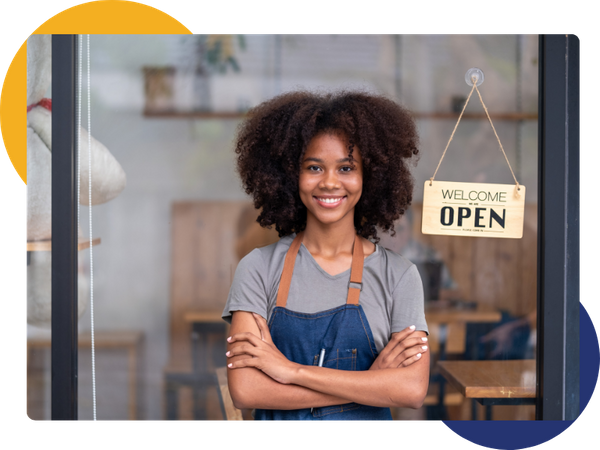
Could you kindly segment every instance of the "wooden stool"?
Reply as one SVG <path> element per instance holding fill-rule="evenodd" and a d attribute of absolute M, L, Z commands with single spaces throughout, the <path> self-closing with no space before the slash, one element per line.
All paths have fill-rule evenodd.
<path fill-rule="evenodd" d="M 178 392 L 180 387 L 185 386 L 192 388 L 193 416 L 195 420 L 207 420 L 206 401 L 207 388 L 218 387 L 217 377 L 214 368 L 225 364 L 226 360 L 225 353 L 225 340 L 228 329 L 227 323 L 222 320 L 220 311 L 188 311 L 182 314 L 184 321 L 190 325 L 190 347 L 191 365 L 171 364 L 164 370 L 165 384 L 165 393 L 166 415 L 168 420 L 178 419 Z"/>

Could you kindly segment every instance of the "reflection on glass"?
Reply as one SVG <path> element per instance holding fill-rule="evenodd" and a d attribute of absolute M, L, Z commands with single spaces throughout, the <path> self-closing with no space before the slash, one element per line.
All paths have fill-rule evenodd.
<path fill-rule="evenodd" d="M 51 236 L 51 146 L 50 138 L 51 126 L 51 100 L 47 98 L 51 83 L 50 76 L 51 63 L 50 50 L 51 43 L 50 37 L 37 35 L 29 38 L 27 48 L 28 77 L 27 84 L 27 160 L 28 183 L 27 192 L 28 197 L 27 222 L 27 292 L 28 380 L 27 413 L 31 419 L 50 419 L 49 387 L 50 383 L 49 358 L 51 307 L 51 253 L 49 243 Z"/>
<path fill-rule="evenodd" d="M 424 296 L 426 302 L 434 302 L 459 298 L 458 287 L 442 257 L 434 248 L 415 239 L 413 233 L 414 223 L 412 210 L 408 210 L 397 222 L 394 229 L 396 234 L 392 236 L 388 233 L 380 233 L 381 239 L 379 244 L 402 255 L 416 265 L 418 269 L 423 282 Z"/>
<path fill-rule="evenodd" d="M 224 363 L 220 349 L 227 330 L 219 317 L 238 261 L 252 249 L 276 241 L 277 231 L 261 229 L 255 221 L 258 214 L 242 189 L 234 168 L 233 138 L 240 120 L 249 108 L 282 92 L 300 88 L 313 89 L 361 88 L 386 95 L 409 107 L 417 119 L 421 141 L 419 164 L 413 169 L 416 185 L 410 212 L 396 224 L 396 236 L 382 235 L 381 244 L 415 262 L 423 279 L 433 364 L 430 391 L 424 407 L 417 411 L 393 411 L 396 419 L 422 418 L 473 419 L 473 404 L 440 374 L 436 361 L 508 361 L 534 358 L 535 337 L 537 206 L 537 36 L 250 35 L 240 36 L 96 35 L 91 37 L 91 113 L 94 137 L 109 153 L 127 175 L 127 186 L 109 202 L 93 202 L 93 230 L 102 243 L 94 248 L 94 290 L 97 342 L 96 369 L 99 419 L 223 419 L 215 369 Z M 485 72 L 485 83 L 480 86 L 491 114 L 504 114 L 493 121 L 520 183 L 527 186 L 524 236 L 521 240 L 433 236 L 420 234 L 422 183 L 432 175 L 469 89 L 464 80 L 465 71 L 475 65 Z M 437 176 L 439 180 L 506 183 L 512 178 L 478 102 L 471 102 L 459 127 Z M 30 417 L 49 419 L 48 348 L 30 351 L 28 393 Z M 89 307 L 80 318 L 80 418 L 91 418 L 91 358 L 88 345 L 90 325 Z M 533 419 L 533 405 L 492 406 L 492 419 Z M 31 198 L 36 181 L 49 183 L 49 172 L 29 170 L 29 215 L 37 205 L 49 205 Z M 41 256 L 32 254 L 28 290 L 38 290 L 43 276 L 33 273 Z M 79 290 L 85 303 L 89 298 L 85 275 L 80 275 Z M 531 384 L 536 375 L 527 369 L 520 374 L 522 386 Z M 83 272 L 89 273 L 88 252 L 79 252 Z M 88 230 L 87 207 L 82 207 L 80 229 Z M 486 406 L 474 405 L 478 419 L 485 417 Z M 92 160 L 95 169 L 100 167 L 100 160 Z"/>

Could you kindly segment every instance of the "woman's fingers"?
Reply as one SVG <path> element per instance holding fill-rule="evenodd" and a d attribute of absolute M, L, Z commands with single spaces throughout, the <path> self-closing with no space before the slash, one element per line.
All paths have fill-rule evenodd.
<path fill-rule="evenodd" d="M 392 342 L 396 344 L 402 341 L 408 337 L 415 331 L 416 327 L 413 325 L 409 327 L 408 327 L 401 331 L 393 334 L 388 344 L 392 343 Z"/>
<path fill-rule="evenodd" d="M 419 336 L 411 337 L 416 330 L 416 326 L 410 326 L 399 332 L 393 333 L 389 341 L 379 354 L 370 368 L 374 370 L 388 368 L 395 368 L 399 367 L 399 363 L 397 359 L 402 352 L 408 347 L 416 345 L 423 342 Z"/>
<path fill-rule="evenodd" d="M 255 346 L 259 345 L 262 341 L 262 340 L 252 333 L 248 332 L 244 332 L 242 333 L 238 333 L 231 336 L 227 338 L 227 342 L 231 344 L 235 342 L 243 341 L 247 341 L 254 345 Z"/>
<path fill-rule="evenodd" d="M 234 334 L 226 339 L 229 344 L 238 343 L 237 345 L 231 346 L 229 351 L 225 355 L 229 357 L 245 354 L 257 356 L 259 348 L 265 349 L 273 347 L 268 341 L 258 338 L 255 334 L 248 332 Z M 267 336 L 270 340 L 270 335 Z"/>
<path fill-rule="evenodd" d="M 392 359 L 397 355 L 397 347 L 412 334 L 415 330 L 415 326 L 411 326 L 399 332 L 393 333 L 388 343 L 382 351 L 381 354 L 384 358 L 386 358 L 393 354 Z M 402 347 L 401 351 L 405 347 Z M 393 351 L 396 350 L 396 352 Z"/>
<path fill-rule="evenodd" d="M 227 367 L 231 369 L 239 369 L 243 367 L 255 367 L 260 369 L 260 364 L 258 356 L 260 355 L 260 350 L 256 347 L 252 345 L 248 344 L 241 344 L 230 350 L 225 354 L 229 358 L 233 358 L 234 356 L 247 355 L 251 358 L 239 358 L 231 360 L 227 363 Z"/>
<path fill-rule="evenodd" d="M 405 367 L 409 366 L 414 363 L 418 361 L 422 358 L 422 353 L 417 353 L 417 354 L 407 359 L 399 366 L 404 367 Z"/>
<path fill-rule="evenodd" d="M 427 345 L 428 341 L 427 337 L 408 337 L 400 342 L 396 342 L 394 347 L 388 349 L 388 358 L 395 359 L 407 349 L 412 347 L 419 346 Z"/>
<path fill-rule="evenodd" d="M 226 352 L 226 356 L 229 358 L 236 356 L 243 355 L 250 355 L 254 357 L 258 354 L 258 348 L 248 343 L 241 344 L 231 348 L 230 350 Z"/>
<path fill-rule="evenodd" d="M 270 333 L 267 322 L 266 321 L 263 317 L 255 313 L 252 313 L 252 314 L 261 333 L 261 339 L 267 342 L 272 343 L 272 341 Z"/>
<path fill-rule="evenodd" d="M 406 367 L 410 365 L 420 359 L 423 353 L 425 353 L 429 349 L 427 345 L 415 345 L 407 349 L 397 356 L 395 360 L 395 364 L 397 364 L 397 367 Z"/>
<path fill-rule="evenodd" d="M 413 335 L 414 329 L 411 327 L 393 334 L 389 342 L 379 356 L 380 360 L 376 368 L 388 368 L 405 367 L 413 363 L 418 360 L 415 356 L 428 350 L 428 341 L 427 337 L 417 335 Z"/>
<path fill-rule="evenodd" d="M 226 340 L 231 344 L 236 343 L 236 345 L 232 345 L 226 353 L 227 358 L 231 358 L 242 355 L 249 355 L 251 358 L 242 359 L 239 361 L 256 359 L 260 355 L 261 349 L 260 347 L 265 345 L 265 342 L 252 333 L 246 332 L 234 334 Z M 233 368 L 255 366 L 254 364 L 238 364 L 237 361 L 233 363 L 228 363 L 228 367 Z"/>
<path fill-rule="evenodd" d="M 228 368 L 233 369 L 248 367 L 252 367 L 260 370 L 274 380 L 280 383 L 287 384 L 292 382 L 296 364 L 291 362 L 277 349 L 275 345 L 267 341 L 271 337 L 267 328 L 262 331 L 264 334 L 265 340 L 263 340 L 255 334 L 250 332 L 237 333 L 229 337 L 227 340 L 230 345 L 226 355 L 228 358 Z"/>
<path fill-rule="evenodd" d="M 229 369 L 233 369 L 247 367 L 254 367 L 258 368 L 258 360 L 255 358 L 248 358 L 244 359 L 240 359 L 237 361 L 228 363 L 227 366 Z"/>
<path fill-rule="evenodd" d="M 411 341 L 407 343 L 403 350 L 398 354 L 405 355 L 412 354 L 416 352 L 423 352 L 428 350 L 428 346 L 427 341 L 424 341 L 420 338 L 416 339 L 411 339 Z"/>
<path fill-rule="evenodd" d="M 393 367 L 398 367 L 402 366 L 405 367 L 415 362 L 414 356 L 421 353 L 428 351 L 429 347 L 419 340 L 420 341 L 406 348 L 401 351 L 396 348 L 387 358 L 387 365 Z"/>

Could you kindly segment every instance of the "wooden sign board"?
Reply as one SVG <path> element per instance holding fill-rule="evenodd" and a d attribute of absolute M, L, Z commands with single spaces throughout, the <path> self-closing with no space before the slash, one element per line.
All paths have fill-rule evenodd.
<path fill-rule="evenodd" d="M 516 185 L 431 181 L 427 180 L 424 186 L 422 229 L 422 234 L 484 237 L 507 238 L 521 238 L 523 234 L 523 226 L 525 191 L 525 186 L 519 184 L 519 191 Z"/>

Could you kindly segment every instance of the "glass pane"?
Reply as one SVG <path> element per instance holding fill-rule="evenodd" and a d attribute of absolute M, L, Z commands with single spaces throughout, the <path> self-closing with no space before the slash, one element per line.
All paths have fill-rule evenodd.
<path fill-rule="evenodd" d="M 412 209 L 399 223 L 397 236 L 382 239 L 384 245 L 401 253 L 416 264 L 423 278 L 433 363 L 430 391 L 437 394 L 436 405 L 429 408 L 425 417 L 463 420 L 490 417 L 494 420 L 534 420 L 535 406 L 528 405 L 483 406 L 457 392 L 456 385 L 473 389 L 481 385 L 498 385 L 498 393 L 481 395 L 514 396 L 535 394 L 535 374 L 537 227 L 537 99 L 538 95 L 537 36 L 401 36 L 402 100 L 418 117 L 421 142 L 421 158 L 414 172 L 417 181 Z M 527 187 L 522 239 L 507 239 L 427 235 L 421 233 L 421 214 L 424 181 L 433 176 L 471 88 L 463 81 L 466 70 L 474 66 L 484 70 L 485 80 L 479 89 L 518 182 Z M 512 184 L 512 176 L 480 101 L 474 92 L 467 106 L 435 179 L 441 181 Z M 512 388 L 504 389 L 510 382 L 499 377 L 514 374 Z M 444 374 L 435 361 L 449 361 Z M 487 373 L 493 373 L 494 380 L 485 380 Z M 533 401 L 529 399 L 511 400 L 515 403 Z"/>
<path fill-rule="evenodd" d="M 95 35 L 91 37 L 91 117 L 94 155 L 104 154 L 106 159 L 94 159 L 93 177 L 106 195 L 92 201 L 92 238 L 100 238 L 100 244 L 80 252 L 79 290 L 85 309 L 80 317 L 79 390 L 79 418 L 92 419 L 92 377 L 90 343 L 90 266 L 93 270 L 97 419 L 223 419 L 215 369 L 225 366 L 226 324 L 220 318 L 238 262 L 253 249 L 279 240 L 276 231 L 261 229 L 255 222 L 257 215 L 236 174 L 233 141 L 246 110 L 278 94 L 297 89 L 360 89 L 389 96 L 413 111 L 420 134 L 420 160 L 413 170 L 415 189 L 411 210 L 396 224 L 396 236 L 383 235 L 380 244 L 403 255 L 417 266 L 423 280 L 431 357 L 430 389 L 422 409 L 392 408 L 393 419 L 471 419 L 473 410 L 482 419 L 486 409 L 463 396 L 440 372 L 438 362 L 531 360 L 534 356 L 536 279 L 537 195 L 537 36 L 251 35 L 172 36 L 164 35 Z M 473 238 L 423 235 L 420 231 L 424 181 L 432 177 L 470 89 L 464 81 L 465 71 L 475 65 L 486 73 L 480 90 L 518 181 L 527 188 L 523 239 Z M 511 184 L 512 176 L 477 96 L 473 95 L 437 175 L 436 180 Z M 29 399 L 36 399 L 39 418 L 48 418 L 49 386 L 40 381 L 48 377 L 49 359 L 40 349 L 39 357 L 29 359 Z M 492 406 L 492 419 L 533 420 L 533 405 Z M 515 390 L 535 383 L 535 364 L 527 362 Z M 86 201 L 81 207 L 81 234 L 89 240 L 89 210 Z M 87 129 L 87 107 L 84 102 L 83 126 Z M 250 410 L 243 410 L 243 419 L 252 419 Z M 87 73 L 84 69 L 84 99 Z"/>
<path fill-rule="evenodd" d="M 31 420 L 50 419 L 50 394 L 51 388 L 50 355 L 51 289 L 51 268 L 52 254 L 50 250 L 51 230 L 51 148 L 50 135 L 52 123 L 51 116 L 51 36 L 35 35 L 27 40 L 27 62 L 30 73 L 27 85 L 27 170 L 28 174 L 27 195 L 27 318 L 28 353 L 27 412 Z"/>

